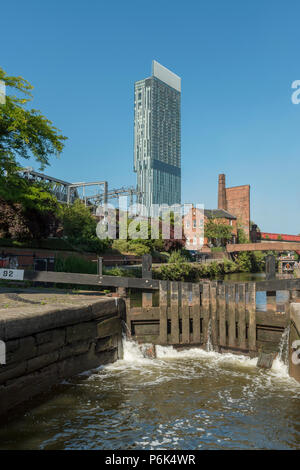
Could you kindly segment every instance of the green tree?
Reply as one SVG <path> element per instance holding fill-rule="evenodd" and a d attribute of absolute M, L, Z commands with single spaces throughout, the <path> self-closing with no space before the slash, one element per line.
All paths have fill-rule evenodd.
<path fill-rule="evenodd" d="M 62 136 L 57 128 L 37 110 L 27 108 L 29 102 L 32 98 L 31 90 L 33 89 L 32 85 L 21 77 L 10 77 L 0 67 L 0 79 L 6 86 L 7 90 L 13 90 L 18 96 L 7 94 L 4 104 L 0 104 L 0 206 L 2 216 L 0 220 L 0 236 L 21 240 L 42 238 L 54 234 L 58 224 L 57 214 L 59 207 L 57 200 L 50 192 L 48 185 L 43 183 L 31 182 L 20 177 L 18 173 L 20 166 L 18 161 L 19 157 L 27 159 L 32 158 L 39 162 L 41 169 L 49 163 L 49 157 L 53 154 L 58 154 L 62 151 L 66 137 Z"/>
<path fill-rule="evenodd" d="M 237 233 L 237 239 L 239 244 L 242 244 L 249 243 L 249 240 L 243 228 L 239 227 L 238 226 Z"/>
<path fill-rule="evenodd" d="M 204 229 L 204 235 L 210 242 L 216 246 L 225 246 L 226 242 L 232 238 L 232 230 L 231 226 L 222 223 L 218 223 L 216 219 L 209 219 L 206 223 Z"/>
<path fill-rule="evenodd" d="M 97 237 L 96 232 L 97 220 L 93 216 L 89 207 L 87 207 L 78 199 L 70 206 L 66 205 L 61 207 L 61 213 L 60 217 L 62 221 L 64 235 L 70 242 L 72 244 L 78 248 L 82 248 L 83 250 L 92 251 L 97 253 L 101 253 L 111 246 L 112 242 L 111 240 L 101 240 Z"/>
<path fill-rule="evenodd" d="M 41 170 L 49 164 L 49 156 L 60 154 L 63 149 L 66 137 L 62 135 L 58 129 L 54 127 L 52 122 L 41 114 L 40 111 L 33 109 L 27 109 L 28 104 L 32 98 L 32 92 L 33 87 L 28 81 L 21 77 L 16 77 L 8 76 L 2 68 L 0 68 L 0 78 L 5 84 L 7 89 L 11 89 L 18 93 L 18 97 L 14 95 L 7 95 L 4 104 L 0 104 L 0 177 L 16 173 L 19 165 L 17 159 L 20 157 L 27 159 L 33 157 L 40 165 Z"/>

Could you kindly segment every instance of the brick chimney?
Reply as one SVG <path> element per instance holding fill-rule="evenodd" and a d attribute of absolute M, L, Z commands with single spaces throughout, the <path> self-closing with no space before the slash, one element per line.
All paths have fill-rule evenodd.
<path fill-rule="evenodd" d="M 226 210 L 226 199 L 225 180 L 225 174 L 219 174 L 218 189 L 218 209 L 222 209 Z"/>

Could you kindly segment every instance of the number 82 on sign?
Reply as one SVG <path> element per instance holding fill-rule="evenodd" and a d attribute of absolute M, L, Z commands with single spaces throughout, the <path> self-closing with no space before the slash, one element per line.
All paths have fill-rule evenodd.
<path fill-rule="evenodd" d="M 0 272 L 0 279 L 11 280 L 23 280 L 24 278 L 24 270 L 10 269 L 6 268 L 2 269 L 1 267 Z"/>

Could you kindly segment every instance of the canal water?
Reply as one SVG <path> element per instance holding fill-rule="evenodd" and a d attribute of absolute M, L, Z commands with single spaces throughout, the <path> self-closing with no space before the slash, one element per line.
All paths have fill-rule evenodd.
<path fill-rule="evenodd" d="M 0 435 L 0 449 L 168 449 L 300 449 L 300 386 L 287 375 L 287 368 L 279 359 L 275 360 L 273 368 L 268 371 L 256 368 L 256 360 L 230 354 L 221 354 L 195 349 L 179 352 L 170 347 L 157 347 L 157 359 L 145 358 L 137 344 L 132 341 L 124 340 L 124 359 L 112 364 L 80 375 L 59 385 L 52 394 L 16 420 L 1 426 Z"/>

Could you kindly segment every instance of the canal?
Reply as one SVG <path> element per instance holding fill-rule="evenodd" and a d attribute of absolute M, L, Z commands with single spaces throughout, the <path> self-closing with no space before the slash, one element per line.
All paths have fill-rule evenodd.
<path fill-rule="evenodd" d="M 49 394 L 36 401 L 32 409 L 7 422 L 2 422 L 0 430 L 0 449 L 181 449 L 300 449 L 300 385 L 288 376 L 287 366 L 283 363 L 283 356 L 276 359 L 271 370 L 263 370 L 256 367 L 257 359 L 194 349 L 179 352 L 170 347 L 157 347 L 157 359 L 146 359 L 136 343 L 124 339 L 124 359 L 110 365 L 84 373 L 60 384 Z"/>

